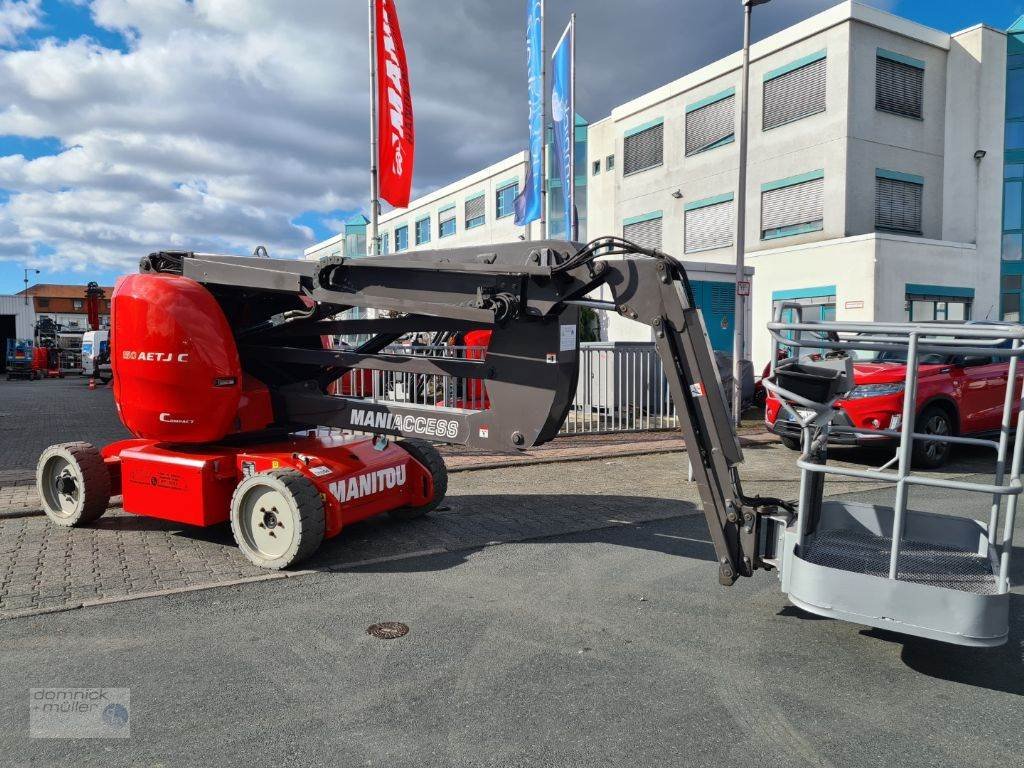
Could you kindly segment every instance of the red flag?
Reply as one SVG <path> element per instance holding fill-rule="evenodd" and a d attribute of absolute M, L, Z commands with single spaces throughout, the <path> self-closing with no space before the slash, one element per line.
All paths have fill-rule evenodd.
<path fill-rule="evenodd" d="M 397 16 L 394 0 L 377 0 L 376 45 L 378 90 L 379 196 L 396 207 L 407 207 L 410 197 L 414 159 L 414 132 L 412 104 L 406 58 Z"/>

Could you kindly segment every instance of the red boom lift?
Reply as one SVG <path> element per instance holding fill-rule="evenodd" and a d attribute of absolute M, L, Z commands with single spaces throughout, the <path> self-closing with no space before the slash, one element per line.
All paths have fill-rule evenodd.
<path fill-rule="evenodd" d="M 316 263 L 161 251 L 142 260 L 140 273 L 119 279 L 112 298 L 111 358 L 117 412 L 133 438 L 98 449 L 82 442 L 51 446 L 40 458 L 36 480 L 46 512 L 57 525 L 81 526 L 103 515 L 111 495 L 121 493 L 125 511 L 198 526 L 230 522 L 238 546 L 253 563 L 276 570 L 298 562 L 350 523 L 382 513 L 409 520 L 438 506 L 448 486 L 444 463 L 432 441 L 516 452 L 545 442 L 555 436 L 573 401 L 578 371 L 577 325 L 580 306 L 610 309 L 653 326 L 687 444 L 702 448 L 694 469 L 720 559 L 719 580 L 727 584 L 761 566 L 762 510 L 775 511 L 781 500 L 744 497 L 734 466 L 743 459 L 731 423 L 713 355 L 682 264 L 662 253 L 608 237 L 586 246 L 555 241 L 434 252 L 431 257 L 326 258 Z M 454 400 L 417 403 L 383 401 L 356 391 L 351 377 L 369 371 L 455 378 L 461 382 Z M 459 358 L 390 354 L 387 348 L 405 335 L 423 333 L 487 348 Z M 369 341 L 352 350 L 325 349 L 322 339 L 340 333 L 372 335 Z M 318 437 L 308 433 L 319 425 L 371 433 L 370 437 Z M 381 310 L 377 319 L 340 320 L 339 314 L 356 306 Z M 603 285 L 611 291 L 612 301 L 594 301 L 587 294 Z"/>

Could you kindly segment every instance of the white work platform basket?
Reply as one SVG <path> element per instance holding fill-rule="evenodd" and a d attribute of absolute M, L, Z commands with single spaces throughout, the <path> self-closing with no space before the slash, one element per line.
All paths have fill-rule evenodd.
<path fill-rule="evenodd" d="M 1024 354 L 1024 325 L 981 323 L 872 323 L 803 321 L 800 304 L 787 302 L 779 306 L 768 328 L 774 340 L 772 372 L 763 384 L 781 403 L 780 417 L 796 422 L 801 432 L 800 497 L 796 515 L 784 518 L 768 548 L 779 571 L 783 590 L 794 605 L 812 613 L 902 633 L 968 646 L 994 646 L 1006 642 L 1009 622 L 1009 576 L 1015 517 L 1021 490 L 1022 440 L 1015 440 L 1024 426 L 1024 369 L 1018 375 L 1020 355 Z M 915 432 L 919 412 L 917 395 L 920 357 L 927 354 L 984 356 L 1007 361 L 1007 374 L 998 435 L 992 439 Z M 902 414 L 888 429 L 859 428 L 838 417 L 843 397 L 854 385 L 853 358 L 856 350 L 906 359 Z M 920 441 L 984 447 L 995 454 L 990 483 L 956 480 L 912 469 L 913 446 Z M 913 486 L 929 486 L 961 493 L 981 493 L 992 499 L 987 521 L 907 508 Z M 876 470 L 828 465 L 828 442 L 859 434 L 890 439 L 896 447 L 894 457 Z M 822 484 L 828 474 L 895 484 L 894 506 L 823 499 Z M 783 312 L 796 318 L 782 323 Z"/>

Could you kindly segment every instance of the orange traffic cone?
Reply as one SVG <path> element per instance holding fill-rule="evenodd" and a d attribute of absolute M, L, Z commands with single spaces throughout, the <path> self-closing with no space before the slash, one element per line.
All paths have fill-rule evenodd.
<path fill-rule="evenodd" d="M 95 390 L 96 388 L 96 383 L 95 378 L 90 378 L 89 381 L 89 385 L 88 385 L 90 390 Z"/>

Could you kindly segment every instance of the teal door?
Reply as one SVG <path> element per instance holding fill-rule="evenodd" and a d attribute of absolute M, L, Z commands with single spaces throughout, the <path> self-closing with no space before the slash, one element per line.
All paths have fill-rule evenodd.
<path fill-rule="evenodd" d="M 717 282 L 695 281 L 691 284 L 694 294 L 694 298 L 703 315 L 709 338 L 713 349 L 731 354 L 733 350 L 733 337 L 735 306 L 735 297 L 734 284 L 730 282 Z"/>

